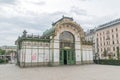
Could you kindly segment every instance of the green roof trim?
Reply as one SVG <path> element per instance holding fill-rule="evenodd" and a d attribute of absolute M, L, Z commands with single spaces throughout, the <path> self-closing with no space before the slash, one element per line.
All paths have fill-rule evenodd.
<path fill-rule="evenodd" d="M 45 39 L 33 38 L 22 38 L 18 41 L 20 42 L 25 41 L 32 41 L 45 42 L 50 42 L 50 39 Z"/>
<path fill-rule="evenodd" d="M 31 38 L 21 37 L 21 38 L 17 40 L 18 45 L 18 49 L 21 49 L 21 43 L 24 41 L 30 41 L 43 42 L 48 42 L 49 44 L 50 40 L 51 39 L 45 39 L 35 38 Z"/>
<path fill-rule="evenodd" d="M 50 28 L 50 29 L 45 31 L 43 34 L 43 36 L 47 36 L 46 37 L 50 36 L 55 32 L 55 28 L 54 27 Z"/>
<path fill-rule="evenodd" d="M 44 34 L 41 36 L 46 37 L 48 37 L 52 35 L 53 35 L 54 31 L 55 33 L 55 28 L 56 26 L 55 25 L 59 22 L 60 22 L 64 19 L 71 19 L 69 20 L 73 21 L 73 18 L 63 16 L 63 17 L 51 25 L 53 26 L 53 27 L 49 29 L 42 33 Z M 65 23 L 65 22 L 64 21 L 64 23 Z"/>

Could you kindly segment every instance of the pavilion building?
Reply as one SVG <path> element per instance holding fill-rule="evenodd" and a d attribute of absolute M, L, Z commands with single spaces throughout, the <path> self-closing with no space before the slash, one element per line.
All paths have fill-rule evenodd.
<path fill-rule="evenodd" d="M 85 35 L 83 30 L 81 26 L 74 21 L 73 18 L 66 17 L 62 17 L 61 19 L 56 22 L 52 24 L 52 28 L 49 29 L 44 32 L 43 33 L 41 36 L 37 35 L 28 35 L 26 31 L 23 32 L 23 35 L 16 40 L 17 50 L 17 64 L 21 67 L 34 66 L 38 66 L 61 65 L 69 65 L 80 64 L 93 63 L 93 55 L 92 46 L 87 44 L 87 43 L 85 40 Z"/>

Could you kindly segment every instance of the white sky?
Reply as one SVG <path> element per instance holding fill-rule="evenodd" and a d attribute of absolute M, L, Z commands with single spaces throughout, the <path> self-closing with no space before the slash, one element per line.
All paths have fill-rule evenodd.
<path fill-rule="evenodd" d="M 73 17 L 74 21 L 81 25 L 84 30 L 90 29 L 98 26 L 99 25 L 115 19 L 118 18 L 120 18 L 120 0 L 0 0 L 0 46 L 3 45 L 14 45 L 14 43 L 18 36 L 22 34 L 23 30 L 25 29 L 31 34 L 37 34 L 42 35 L 43 31 L 50 28 L 53 21 L 54 22 L 55 22 L 63 16 L 63 15 L 69 17 Z"/>

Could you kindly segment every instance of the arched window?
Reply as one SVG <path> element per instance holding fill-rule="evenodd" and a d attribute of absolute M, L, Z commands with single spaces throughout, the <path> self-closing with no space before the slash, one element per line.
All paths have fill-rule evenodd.
<path fill-rule="evenodd" d="M 74 49 L 74 46 L 75 40 L 74 36 L 71 32 L 65 31 L 61 33 L 59 37 L 60 43 L 60 48 L 62 48 L 62 49 L 67 47 L 68 48 Z"/>

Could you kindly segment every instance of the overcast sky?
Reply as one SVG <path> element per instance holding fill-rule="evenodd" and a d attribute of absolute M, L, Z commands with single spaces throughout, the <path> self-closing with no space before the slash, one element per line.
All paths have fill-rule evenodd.
<path fill-rule="evenodd" d="M 5 45 L 14 45 L 15 40 L 19 37 L 18 36 L 22 34 L 23 30 L 28 30 L 26 31 L 30 34 L 34 33 L 33 34 L 42 35 L 43 31 L 52 27 L 52 22 L 55 22 L 63 16 L 72 17 L 77 23 L 81 25 L 84 30 L 90 29 L 98 26 L 99 25 L 115 19 L 118 18 L 120 18 L 120 0 L 0 0 L 0 46 Z"/>

